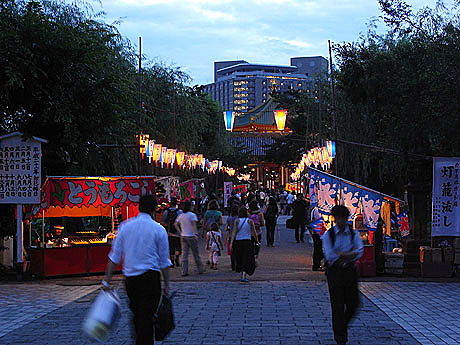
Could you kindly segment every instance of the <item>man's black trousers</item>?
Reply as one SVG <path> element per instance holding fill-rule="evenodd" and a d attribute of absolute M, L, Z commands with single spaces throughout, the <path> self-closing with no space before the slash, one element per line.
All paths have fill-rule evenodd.
<path fill-rule="evenodd" d="M 295 218 L 295 226 L 296 224 L 295 233 L 295 238 L 296 242 L 299 242 L 299 240 L 303 242 L 304 241 L 304 237 L 305 231 L 306 222 L 304 218 L 298 219 L 300 218 Z M 300 235 L 299 233 L 300 231 Z"/>
<path fill-rule="evenodd" d="M 358 274 L 354 264 L 352 267 L 344 269 L 333 266 L 327 268 L 327 278 L 331 304 L 333 329 L 334 333 L 334 337 L 337 343 L 346 343 L 348 340 L 347 326 L 355 314 L 359 305 Z"/>
<path fill-rule="evenodd" d="M 312 232 L 312 236 L 314 248 L 313 253 L 313 269 L 319 269 L 321 265 L 321 261 L 324 257 L 323 253 L 322 242 L 320 235 L 319 235 L 313 231 Z"/>
<path fill-rule="evenodd" d="M 134 315 L 133 320 L 136 337 L 136 345 L 150 345 L 154 344 L 153 316 L 158 306 L 161 294 L 161 285 L 160 272 L 151 270 L 150 270 L 140 275 L 126 278 L 126 291 L 130 301 L 129 306 Z"/>

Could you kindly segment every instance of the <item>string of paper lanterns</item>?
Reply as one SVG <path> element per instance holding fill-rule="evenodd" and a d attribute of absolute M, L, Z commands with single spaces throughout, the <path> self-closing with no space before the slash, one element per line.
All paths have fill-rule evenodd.
<path fill-rule="evenodd" d="M 304 153 L 301 160 L 298 164 L 295 170 L 291 175 L 292 180 L 298 180 L 306 167 L 315 166 L 316 169 L 320 165 L 324 170 L 329 169 L 332 162 L 336 155 L 336 149 L 334 141 L 325 141 L 325 146 L 321 147 L 316 147 L 311 149 L 306 153 Z"/>
<path fill-rule="evenodd" d="M 139 138 L 140 154 L 141 152 L 143 159 L 145 155 L 150 163 L 154 162 L 156 165 L 160 164 L 162 168 L 165 164 L 169 169 L 175 166 L 184 169 L 200 168 L 208 173 L 213 174 L 219 171 L 222 171 L 230 176 L 234 176 L 236 172 L 236 169 L 224 166 L 221 160 L 214 160 L 210 161 L 203 156 L 203 154 L 187 154 L 186 152 L 171 148 L 166 147 L 154 140 L 150 139 L 148 134 L 140 134 Z"/>

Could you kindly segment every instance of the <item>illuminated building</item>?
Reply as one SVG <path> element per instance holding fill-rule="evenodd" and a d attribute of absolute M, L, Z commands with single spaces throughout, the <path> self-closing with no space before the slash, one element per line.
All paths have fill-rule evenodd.
<path fill-rule="evenodd" d="M 214 82 L 205 86 L 204 91 L 210 95 L 213 99 L 220 103 L 224 111 L 234 111 L 238 117 L 246 113 L 269 100 L 270 93 L 274 90 L 282 93 L 291 90 L 306 90 L 311 89 L 311 85 L 314 75 L 320 73 L 327 72 L 328 64 L 327 60 L 319 55 L 312 57 L 301 57 L 291 58 L 291 65 L 287 66 L 256 64 L 249 63 L 245 60 L 229 61 L 222 61 L 214 62 Z"/>

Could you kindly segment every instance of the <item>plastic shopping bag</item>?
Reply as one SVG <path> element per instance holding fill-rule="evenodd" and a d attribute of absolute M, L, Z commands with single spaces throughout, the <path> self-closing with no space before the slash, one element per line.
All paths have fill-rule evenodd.
<path fill-rule="evenodd" d="M 96 298 L 93 303 L 83 323 L 83 333 L 92 340 L 99 342 L 103 341 L 107 338 L 109 331 L 113 330 L 116 323 L 120 315 L 120 307 L 121 303 L 119 295 L 115 290 L 109 291 L 101 290 L 101 291 Z"/>

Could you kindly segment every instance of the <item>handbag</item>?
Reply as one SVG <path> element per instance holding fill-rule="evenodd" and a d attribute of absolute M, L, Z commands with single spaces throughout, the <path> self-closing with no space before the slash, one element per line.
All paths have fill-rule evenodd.
<path fill-rule="evenodd" d="M 83 333 L 89 338 L 94 341 L 99 342 L 106 340 L 110 332 L 113 332 L 116 327 L 117 321 L 120 317 L 121 313 L 121 300 L 116 290 L 104 291 L 106 290 L 101 290 L 92 305 L 83 323 Z"/>
<path fill-rule="evenodd" d="M 218 242 L 217 241 L 213 232 L 211 230 L 211 234 L 214 240 L 214 241 L 216 244 L 218 248 L 218 256 L 221 256 L 221 249 Z"/>
<path fill-rule="evenodd" d="M 286 219 L 286 227 L 290 229 L 295 229 L 296 227 L 296 223 L 294 219 L 294 217 L 293 217 Z"/>
<path fill-rule="evenodd" d="M 174 293 L 168 298 L 167 296 L 161 295 L 159 305 L 153 317 L 154 327 L 155 340 L 160 341 L 164 340 L 175 327 L 174 316 L 171 301 L 175 293 Z"/>

